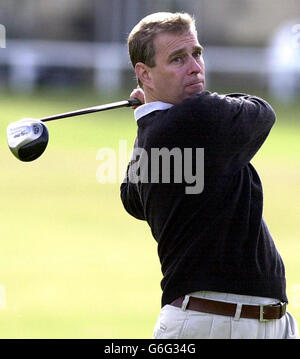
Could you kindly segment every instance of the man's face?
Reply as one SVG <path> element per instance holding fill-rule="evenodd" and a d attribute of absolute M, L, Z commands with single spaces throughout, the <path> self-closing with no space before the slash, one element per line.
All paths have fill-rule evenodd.
<path fill-rule="evenodd" d="M 204 90 L 205 86 L 205 70 L 204 61 L 202 55 L 202 49 L 194 32 L 190 31 L 182 34 L 163 33 L 158 35 L 154 40 L 155 52 L 155 67 L 149 69 L 149 79 L 150 77 L 149 89 L 151 101 L 161 101 L 176 104 L 180 103 L 185 99 Z"/>

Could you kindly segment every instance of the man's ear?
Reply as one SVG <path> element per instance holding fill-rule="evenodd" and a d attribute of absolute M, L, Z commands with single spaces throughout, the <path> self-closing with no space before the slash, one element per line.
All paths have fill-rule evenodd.
<path fill-rule="evenodd" d="M 146 87 L 152 88 L 152 80 L 150 68 L 148 66 L 141 62 L 137 62 L 135 66 L 135 70 L 137 78 L 142 82 L 143 86 L 148 86 Z"/>

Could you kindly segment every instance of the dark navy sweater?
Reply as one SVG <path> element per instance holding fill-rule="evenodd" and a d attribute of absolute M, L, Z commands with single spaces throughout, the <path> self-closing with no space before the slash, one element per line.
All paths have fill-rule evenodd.
<path fill-rule="evenodd" d="M 265 222 L 263 218 L 263 194 L 261 181 L 250 161 L 266 139 L 275 121 L 275 113 L 269 104 L 260 98 L 243 94 L 234 94 L 222 95 L 205 91 L 168 109 L 152 112 L 137 120 L 138 130 L 134 148 L 140 149 L 128 165 L 126 178 L 121 186 L 121 199 L 127 212 L 138 219 L 147 221 L 158 246 L 158 251 L 163 277 L 161 282 L 162 294 L 162 306 L 171 302 L 178 297 L 194 291 L 205 290 L 275 298 L 282 301 L 287 301 L 284 265 Z M 183 174 L 181 184 L 172 173 L 168 184 L 159 174 L 159 181 L 151 181 L 152 160 L 151 149 L 171 149 L 177 148 L 183 154 L 186 149 L 192 149 L 192 166 L 195 173 L 198 159 L 195 149 L 200 148 L 204 150 L 203 176 L 204 186 L 198 194 L 187 194 L 186 188 L 192 184 L 187 182 Z M 182 169 L 184 172 L 186 158 L 182 155 Z M 170 161 L 170 171 L 175 170 L 175 162 Z M 141 168 L 147 176 L 141 176 Z M 148 161 L 141 164 L 146 156 Z M 137 176 L 129 176 L 135 171 Z"/>

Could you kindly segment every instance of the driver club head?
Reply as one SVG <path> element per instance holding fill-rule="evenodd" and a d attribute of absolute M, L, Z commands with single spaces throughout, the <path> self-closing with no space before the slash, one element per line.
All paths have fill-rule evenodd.
<path fill-rule="evenodd" d="M 9 148 L 16 158 L 20 160 L 25 162 L 29 162 L 34 160 L 41 156 L 41 155 L 45 150 L 47 146 L 49 138 L 49 133 L 47 128 L 45 124 L 41 121 L 36 119 L 30 118 L 26 118 L 19 121 L 14 122 L 8 125 L 7 130 L 7 140 Z"/>

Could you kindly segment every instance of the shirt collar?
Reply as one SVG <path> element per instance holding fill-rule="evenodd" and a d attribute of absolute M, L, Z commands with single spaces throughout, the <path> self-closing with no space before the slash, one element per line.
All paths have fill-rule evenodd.
<path fill-rule="evenodd" d="M 140 106 L 135 109 L 134 113 L 136 121 L 137 121 L 141 118 L 151 113 L 152 112 L 159 110 L 165 110 L 175 105 L 172 104 L 159 101 L 153 101 L 155 102 L 150 102 L 146 104 Z"/>

